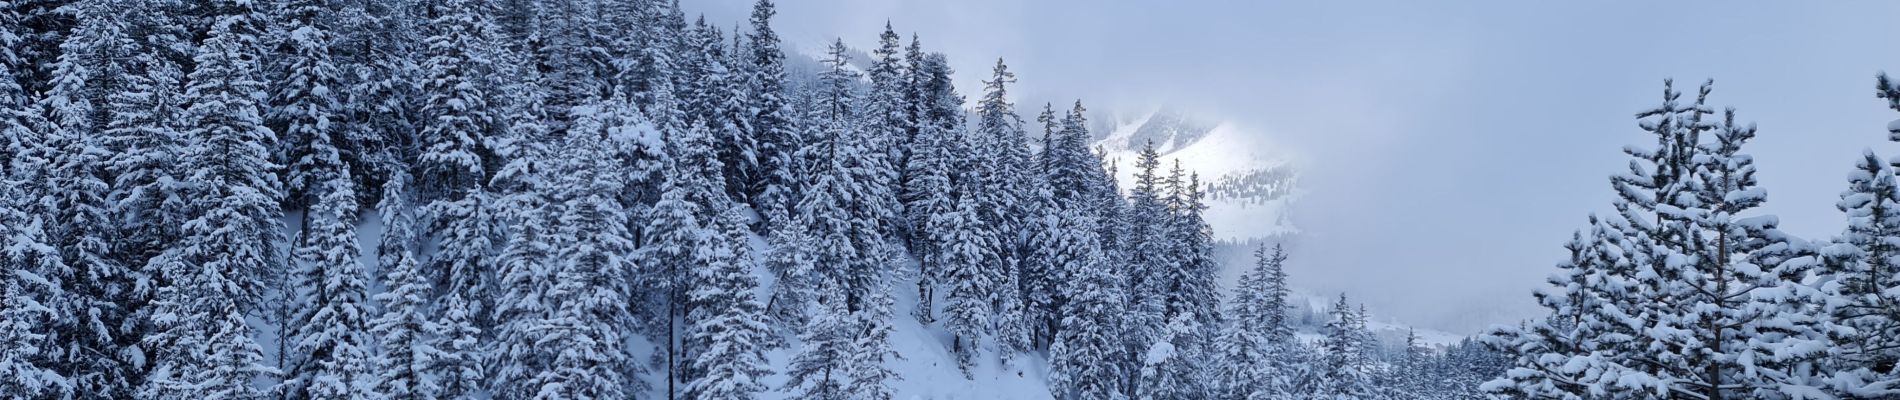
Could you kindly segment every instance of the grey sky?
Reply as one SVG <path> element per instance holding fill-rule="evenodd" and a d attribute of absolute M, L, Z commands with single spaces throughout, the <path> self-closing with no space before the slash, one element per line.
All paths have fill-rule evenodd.
<path fill-rule="evenodd" d="M 1376 314 L 1458 331 L 1533 315 L 1529 294 L 1564 254 L 1560 246 L 1588 213 L 1608 211 L 1607 175 L 1624 167 L 1620 147 L 1645 140 L 1631 116 L 1659 101 L 1662 78 L 1674 77 L 1685 87 L 1716 78 L 1714 103 L 1738 108 L 1741 118 L 1759 123 L 1761 132 L 1753 147 L 1769 197 L 1768 211 L 1780 215 L 1786 229 L 1818 239 L 1842 226 L 1834 202 L 1854 158 L 1864 148 L 1900 156 L 1900 145 L 1884 141 L 1886 122 L 1900 117 L 1872 95 L 1873 74 L 1889 67 L 1900 73 L 1898 3 L 1865 1 L 1793 2 L 1482 2 L 1052 1 L 976 0 L 952 1 L 780 0 L 778 25 L 786 39 L 809 49 L 836 37 L 867 48 L 888 18 L 900 32 L 918 32 L 928 48 L 951 55 L 964 93 L 973 94 L 997 56 L 1004 57 L 1019 76 L 1018 97 L 1035 101 L 1079 98 L 1094 105 L 1171 103 L 1233 119 L 1281 144 L 1304 166 L 1309 194 L 1295 215 L 1307 233 L 1294 257 L 1294 284 L 1323 295 L 1344 291 L 1367 302 Z M 686 7 L 724 25 L 743 20 L 751 0 L 688 0 Z"/>

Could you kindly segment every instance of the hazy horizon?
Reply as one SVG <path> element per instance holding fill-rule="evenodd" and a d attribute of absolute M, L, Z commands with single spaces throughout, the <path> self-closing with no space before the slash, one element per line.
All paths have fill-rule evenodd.
<path fill-rule="evenodd" d="M 1736 107 L 1742 120 L 1759 122 L 1761 136 L 1751 145 L 1770 199 L 1764 211 L 1780 215 L 1784 228 L 1812 240 L 1830 237 L 1844 224 L 1833 204 L 1862 148 L 1900 155 L 1883 130 L 1896 115 L 1873 95 L 1873 76 L 1900 63 L 1900 54 L 1880 51 L 1879 40 L 1900 32 L 1882 17 L 1900 9 L 1900 3 L 1765 4 L 1596 2 L 1563 4 L 1362 2 L 1294 3 L 1191 1 L 1158 6 L 1131 3 L 974 1 L 950 3 L 852 0 L 782 3 L 776 21 L 785 40 L 804 50 L 840 37 L 853 47 L 868 48 L 887 21 L 899 32 L 918 34 L 927 49 L 951 54 L 961 92 L 971 94 L 999 56 L 1019 75 L 1015 97 L 1024 107 L 1079 98 L 1096 110 L 1171 104 L 1230 121 L 1263 136 L 1300 165 L 1307 195 L 1293 211 L 1303 232 L 1290 268 L 1295 287 L 1323 296 L 1343 292 L 1367 302 L 1376 315 L 1469 334 L 1489 323 L 1509 323 L 1538 313 L 1530 294 L 1565 254 L 1561 245 L 1591 212 L 1609 212 L 1608 176 L 1624 168 L 1623 145 L 1647 143 L 1632 116 L 1659 102 L 1664 78 L 1689 87 L 1714 78 L 1713 104 Z M 750 0 L 687 2 L 686 9 L 725 26 L 745 19 Z"/>

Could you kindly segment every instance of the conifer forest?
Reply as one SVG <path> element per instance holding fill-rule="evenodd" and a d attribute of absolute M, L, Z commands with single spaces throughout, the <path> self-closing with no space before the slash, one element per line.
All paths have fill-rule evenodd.
<path fill-rule="evenodd" d="M 1202 167 L 1229 127 L 1165 109 L 1139 118 L 1089 109 L 1090 99 L 1029 102 L 1020 87 L 1039 78 L 992 54 L 949 54 L 895 19 L 874 35 L 800 44 L 782 37 L 783 12 L 813 5 L 803 1 L 746 0 L 742 20 L 695 14 L 695 0 L 0 0 L 0 399 L 301 400 L 671 399 L 1440 400 L 1473 399 L 1900 399 L 1900 160 L 1868 152 L 1840 160 L 1833 236 L 1784 232 L 1756 172 L 1756 124 L 1704 82 L 1651 79 L 1648 109 L 1571 118 L 1616 121 L 1634 138 L 1592 181 L 1567 181 L 1610 200 L 1596 211 L 1524 207 L 1572 217 L 1572 236 L 1537 237 L 1554 256 L 1530 267 L 1550 274 L 1512 295 L 1537 311 L 1458 335 L 1401 324 L 1351 293 L 1307 291 L 1308 252 L 1289 230 L 1239 238 L 1217 226 L 1289 226 L 1284 217 L 1238 217 L 1229 210 L 1278 210 L 1305 192 L 1301 170 L 1279 162 L 1240 170 Z M 1900 110 L 1900 82 L 1868 72 L 1869 104 Z M 1870 125 L 1863 146 L 1879 146 L 1881 126 Z M 1760 136 L 1797 135 L 1797 129 L 1761 129 Z M 1899 142 L 1900 121 L 1883 127 Z"/>

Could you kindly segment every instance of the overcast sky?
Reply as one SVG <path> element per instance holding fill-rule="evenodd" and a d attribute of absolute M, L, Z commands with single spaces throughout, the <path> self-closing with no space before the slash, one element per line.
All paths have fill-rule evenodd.
<path fill-rule="evenodd" d="M 1295 213 L 1306 233 L 1291 268 L 1295 285 L 1313 293 L 1353 295 L 1384 317 L 1467 332 L 1480 324 L 1511 322 L 1536 312 L 1529 294 L 1565 255 L 1560 246 L 1588 213 L 1609 211 L 1608 175 L 1625 167 L 1621 146 L 1650 141 L 1635 126 L 1633 114 L 1660 101 L 1662 80 L 1671 76 L 1687 87 L 1715 78 L 1714 102 L 1761 126 L 1753 147 L 1769 197 L 1767 211 L 1781 216 L 1784 228 L 1815 239 L 1831 235 L 1843 224 L 1833 205 L 1856 156 L 1865 148 L 1900 156 L 1900 145 L 1885 141 L 1886 122 L 1900 117 L 1872 95 L 1875 72 L 1900 68 L 1900 1 L 1784 2 L 1624 2 L 1214 1 L 960 0 L 956 1 L 780 0 L 776 25 L 787 40 L 809 49 L 841 36 L 851 45 L 867 49 L 888 19 L 900 32 L 920 34 L 926 47 L 949 54 L 959 71 L 960 89 L 970 95 L 998 56 L 1019 75 L 1018 97 L 1035 102 L 1076 98 L 1101 106 L 1170 103 L 1226 118 L 1266 137 L 1303 165 L 1309 195 Z M 686 9 L 727 25 L 744 20 L 751 0 L 686 0 Z"/>

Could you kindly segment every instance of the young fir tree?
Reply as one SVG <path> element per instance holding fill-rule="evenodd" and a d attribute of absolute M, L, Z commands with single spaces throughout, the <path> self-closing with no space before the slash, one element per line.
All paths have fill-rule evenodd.
<path fill-rule="evenodd" d="M 1614 334 L 1614 329 L 1628 329 L 1620 321 L 1628 320 L 1619 309 L 1604 306 L 1608 296 L 1635 288 L 1615 279 L 1621 266 L 1631 265 L 1622 256 L 1621 230 L 1592 215 L 1588 236 L 1581 232 L 1575 233 L 1565 248 L 1571 253 L 1567 260 L 1557 265 L 1559 271 L 1549 278 L 1550 288 L 1537 290 L 1534 294 L 1539 304 L 1549 310 L 1550 315 L 1521 327 L 1510 327 L 1487 332 L 1483 339 L 1490 345 L 1506 350 L 1517 365 L 1509 374 L 1485 386 L 1486 391 L 1513 396 L 1557 396 L 1561 394 L 1608 394 L 1606 386 L 1614 382 L 1604 382 L 1619 375 L 1611 364 L 1593 363 L 1587 357 L 1613 354 L 1617 347 L 1628 340 L 1627 336 Z"/>
<path fill-rule="evenodd" d="M 847 375 L 850 380 L 845 389 L 846 396 L 851 399 L 894 400 L 894 395 L 891 390 L 891 384 L 901 379 L 886 363 L 903 358 L 891 347 L 891 336 L 894 330 L 893 321 L 894 299 L 890 291 L 889 276 L 879 276 L 874 287 L 865 299 L 864 307 L 854 314 Z M 887 260 L 896 254 L 887 253 L 881 256 Z"/>
<path fill-rule="evenodd" d="M 1123 284 L 1100 252 L 1093 219 L 1078 212 L 1065 210 L 1057 217 L 1066 228 L 1067 243 L 1074 243 L 1073 260 L 1067 263 L 1072 278 L 1064 283 L 1064 292 L 1069 293 L 1056 339 L 1050 350 L 1050 388 L 1055 398 L 1067 400 L 1125 399 L 1122 382 L 1126 375 L 1123 365 L 1125 346 L 1121 324 L 1125 319 Z"/>
<path fill-rule="evenodd" d="M 778 390 L 791 394 L 794 398 L 818 400 L 839 400 L 851 398 L 846 392 L 854 341 L 858 332 L 853 331 L 854 323 L 842 300 L 844 296 L 843 286 L 835 282 L 824 282 L 819 285 L 821 293 L 813 304 L 815 309 L 801 328 L 799 338 L 802 345 L 785 372 L 788 379 Z"/>
<path fill-rule="evenodd" d="M 1223 398 L 1268 399 L 1291 391 L 1286 372 L 1294 366 L 1287 362 L 1285 347 L 1300 345 L 1292 342 L 1292 332 L 1285 320 L 1285 299 L 1286 295 L 1284 266 L 1287 256 L 1278 244 L 1270 254 L 1264 244 L 1254 252 L 1255 266 L 1243 273 L 1224 316 L 1230 321 L 1221 330 L 1212 347 L 1214 359 L 1218 361 L 1211 370 L 1213 393 Z"/>
<path fill-rule="evenodd" d="M 298 361 L 285 379 L 283 393 L 294 398 L 327 399 L 364 399 L 379 398 L 373 391 L 372 360 L 374 341 L 367 329 L 369 322 L 368 286 L 364 279 L 365 271 L 359 263 L 356 231 L 357 197 L 347 171 L 334 171 L 318 202 L 314 205 L 311 232 L 295 253 L 302 265 L 300 287 L 304 288 L 299 297 L 301 307 L 294 330 L 286 333 L 293 340 Z M 334 157 L 333 153 L 317 157 Z"/>
<path fill-rule="evenodd" d="M 1372 344 L 1366 341 L 1368 336 L 1363 327 L 1362 314 L 1355 313 L 1343 294 L 1333 306 L 1332 317 L 1324 327 L 1325 338 L 1321 344 L 1323 353 L 1319 370 L 1317 393 L 1321 398 L 1338 400 L 1374 398 L 1375 394 L 1370 369 L 1370 361 L 1365 357 Z"/>
<path fill-rule="evenodd" d="M 714 220 L 720 235 L 713 242 L 713 262 L 695 269 L 690 301 L 696 308 L 692 320 L 696 322 L 689 332 L 690 339 L 701 350 L 691 362 L 698 375 L 688 386 L 687 397 L 693 399 L 753 399 L 768 388 L 761 381 L 771 373 L 763 352 L 772 341 L 773 332 L 765 320 L 764 305 L 753 295 L 759 284 L 754 276 L 749 232 L 745 226 L 745 218 L 737 208 L 729 207 Z"/>
<path fill-rule="evenodd" d="M 430 287 L 429 282 L 420 269 L 415 250 L 418 241 L 415 236 L 416 222 L 408 203 L 407 174 L 398 174 L 384 182 L 384 192 L 378 205 L 383 231 L 378 246 L 378 269 L 383 273 L 381 283 L 385 290 L 372 298 L 381 304 L 381 314 L 369 322 L 368 331 L 377 336 L 381 349 L 375 359 L 376 375 L 374 392 L 395 400 L 415 400 L 431 398 L 438 388 L 435 380 L 426 373 L 429 358 L 436 354 L 424 336 L 430 332 L 427 309 Z"/>

